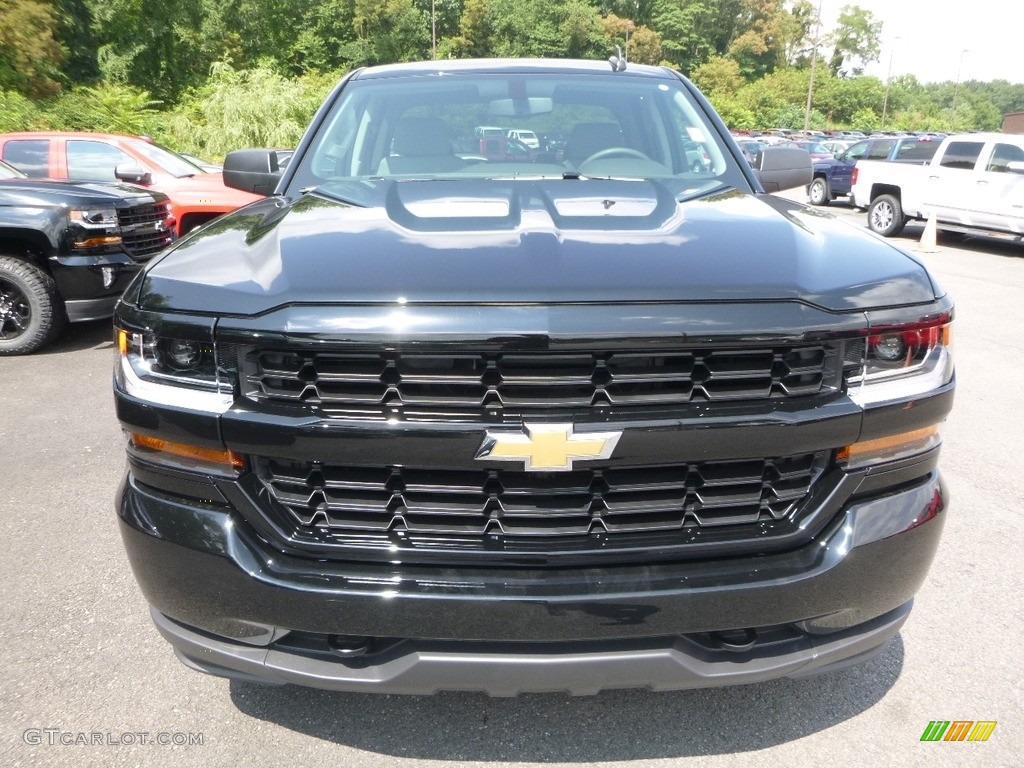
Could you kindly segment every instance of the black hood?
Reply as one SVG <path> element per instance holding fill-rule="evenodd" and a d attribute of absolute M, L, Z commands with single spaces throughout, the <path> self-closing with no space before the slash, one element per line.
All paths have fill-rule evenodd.
<path fill-rule="evenodd" d="M 818 212 L 779 198 L 729 191 L 682 202 L 657 182 L 567 179 L 527 181 L 378 182 L 308 194 L 290 206 L 283 198 L 273 198 L 221 219 L 186 238 L 149 268 L 139 297 L 142 308 L 252 315 L 291 303 L 500 303 L 800 301 L 829 310 L 846 311 L 931 302 L 936 294 L 923 267 L 905 253 L 870 234 Z M 342 202 L 340 198 L 359 199 L 359 205 Z"/>
<path fill-rule="evenodd" d="M 47 207 L 57 204 L 64 204 L 70 207 L 81 205 L 110 205 L 116 207 L 132 206 L 167 200 L 166 195 L 132 185 L 110 182 L 66 181 L 17 178 L 0 180 L 0 191 L 8 204 Z"/>

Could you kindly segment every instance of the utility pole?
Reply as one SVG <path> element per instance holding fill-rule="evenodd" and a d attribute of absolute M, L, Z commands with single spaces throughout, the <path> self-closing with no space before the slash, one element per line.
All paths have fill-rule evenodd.
<path fill-rule="evenodd" d="M 886 84 L 885 94 L 883 104 L 883 111 L 881 121 L 881 129 L 885 128 L 888 101 L 891 81 L 893 61 L 896 41 L 902 39 L 898 36 L 893 38 L 889 61 Z"/>
<path fill-rule="evenodd" d="M 432 60 L 436 60 L 437 56 L 436 43 L 436 0 L 431 0 L 431 22 L 432 44 Z"/>
<path fill-rule="evenodd" d="M 964 55 L 969 52 L 969 49 L 963 49 L 961 52 L 958 67 L 953 96 L 952 109 L 952 118 L 955 129 L 956 111 L 957 101 L 960 82 Z"/>
<path fill-rule="evenodd" d="M 820 34 L 821 18 L 822 0 L 819 0 L 813 45 L 810 75 L 803 130 L 808 132 L 810 125 L 810 115 L 812 103 L 815 72 Z"/>

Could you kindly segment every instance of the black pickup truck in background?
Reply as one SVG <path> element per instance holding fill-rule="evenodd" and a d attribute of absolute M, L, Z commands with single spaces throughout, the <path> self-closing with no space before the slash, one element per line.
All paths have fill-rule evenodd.
<path fill-rule="evenodd" d="M 117 299 L 140 266 L 174 240 L 173 224 L 166 195 L 129 185 L 85 182 L 61 182 L 30 179 L 12 167 L 0 162 L 0 356 L 34 352 L 56 338 L 66 323 L 110 318 Z"/>

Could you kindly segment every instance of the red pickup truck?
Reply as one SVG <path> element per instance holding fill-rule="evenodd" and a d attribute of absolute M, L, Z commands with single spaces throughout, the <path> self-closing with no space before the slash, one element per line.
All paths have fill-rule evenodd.
<path fill-rule="evenodd" d="M 0 134 L 0 158 L 31 177 L 110 182 L 119 181 L 137 184 L 168 195 L 178 236 L 220 215 L 262 198 L 258 196 L 226 187 L 220 173 L 206 173 L 179 155 L 144 138 L 124 135 L 80 132 L 27 132 Z"/>

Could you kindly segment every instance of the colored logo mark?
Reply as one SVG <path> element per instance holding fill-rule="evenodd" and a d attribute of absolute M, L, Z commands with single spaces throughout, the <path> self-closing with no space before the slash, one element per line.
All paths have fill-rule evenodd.
<path fill-rule="evenodd" d="M 997 721 L 930 721 L 919 741 L 938 742 L 936 741 L 987 741 L 997 725 Z"/>

